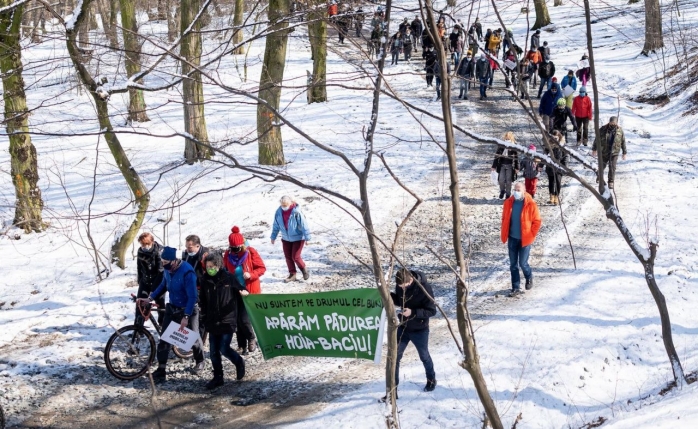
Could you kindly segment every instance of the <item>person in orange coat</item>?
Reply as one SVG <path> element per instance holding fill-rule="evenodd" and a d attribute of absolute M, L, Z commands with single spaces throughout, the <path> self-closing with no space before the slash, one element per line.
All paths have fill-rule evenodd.
<path fill-rule="evenodd" d="M 229 237 L 229 248 L 225 252 L 223 258 L 224 267 L 231 274 L 244 286 L 250 294 L 261 294 L 261 284 L 260 277 L 265 273 L 266 268 L 260 255 L 254 248 L 250 247 L 241 233 L 239 227 L 234 226 Z M 257 347 L 257 341 L 251 323 L 240 294 L 236 294 L 238 298 L 237 340 L 240 353 L 244 355 L 248 352 L 254 352 Z"/>
<path fill-rule="evenodd" d="M 581 86 L 578 97 L 573 98 L 572 113 L 577 124 L 577 137 L 576 144 L 579 145 L 581 140 L 584 146 L 588 146 L 588 132 L 589 124 L 593 119 L 592 101 L 587 95 L 587 91 L 585 86 Z"/>
<path fill-rule="evenodd" d="M 513 195 L 504 202 L 502 217 L 501 238 L 503 243 L 508 243 L 508 251 L 509 255 L 512 286 L 512 290 L 509 296 L 516 296 L 523 293 L 520 288 L 520 277 L 519 266 L 523 272 L 525 279 L 525 289 L 530 290 L 533 286 L 533 278 L 532 271 L 528 263 L 531 247 L 541 227 L 541 217 L 537 205 L 530 194 L 526 193 L 523 182 L 516 182 Z"/>
<path fill-rule="evenodd" d="M 535 49 L 530 49 L 525 58 L 528 59 L 530 63 L 534 65 L 533 82 L 534 87 L 537 83 L 537 73 L 539 64 L 543 61 L 542 57 L 539 51 Z"/>

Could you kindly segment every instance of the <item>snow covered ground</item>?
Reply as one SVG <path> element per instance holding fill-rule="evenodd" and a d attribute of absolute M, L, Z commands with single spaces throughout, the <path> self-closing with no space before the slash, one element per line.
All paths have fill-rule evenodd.
<path fill-rule="evenodd" d="M 495 270 L 475 286 L 476 334 L 489 389 L 508 428 L 521 416 L 517 428 L 580 427 L 601 417 L 609 420 L 603 427 L 696 427 L 698 416 L 691 408 L 698 398 L 695 385 L 661 398 L 658 393 L 673 377 L 662 345 L 658 314 L 637 262 L 596 201 L 589 199 L 576 183 L 565 187 L 567 222 L 577 257 L 577 270 L 573 270 L 557 207 L 542 208 L 548 235 L 534 254 L 537 286 L 522 299 L 496 298 L 494 292 L 508 287 L 505 247 L 491 247 Z M 42 172 L 40 183 L 51 228 L 46 233 L 23 235 L 19 241 L 0 236 L 2 283 L 0 287 L 0 398 L 13 424 L 59 406 L 82 411 L 107 397 L 148 399 L 144 385 L 114 383 L 103 368 L 102 349 L 113 328 L 130 323 L 133 309 L 127 297 L 135 291 L 135 260 L 99 283 L 86 241 L 86 215 L 91 210 L 90 230 L 102 252 L 107 252 L 113 237 L 130 223 L 129 193 L 102 139 L 89 135 L 77 137 L 34 136 Z M 695 140 L 698 130 L 693 116 L 683 116 L 696 84 L 661 107 L 630 101 L 640 95 L 656 96 L 662 91 L 661 68 L 675 64 L 674 41 L 667 41 L 666 57 L 638 57 L 644 34 L 642 7 L 615 0 L 593 3 L 595 52 L 600 81 L 602 121 L 618 113 L 628 141 L 629 160 L 620 163 L 616 191 L 620 211 L 640 241 L 648 218 L 661 239 L 655 272 L 671 313 L 675 343 L 687 372 L 697 368 L 698 247 L 689 235 L 698 225 L 693 213 L 698 207 Z M 118 136 L 147 185 L 153 187 L 152 209 L 144 226 L 162 241 L 182 249 L 185 235 L 198 233 L 204 245 L 224 246 L 231 227 L 238 224 L 269 268 L 262 284 L 265 292 L 309 291 L 372 284 L 350 253 L 365 254 L 364 231 L 341 210 L 324 200 L 286 184 L 249 181 L 231 189 L 222 190 L 250 176 L 218 165 L 175 166 L 182 160 L 183 140 L 123 133 Z M 482 412 L 468 376 L 457 364 L 459 358 L 440 317 L 432 321 L 432 349 L 439 385 L 434 393 L 423 393 L 424 372 L 413 348 L 408 349 L 401 368 L 400 405 L 402 427 L 478 427 Z M 65 105 L 35 110 L 31 125 L 44 133 L 92 133 L 98 128 L 88 95 L 77 91 L 60 39 L 32 46 L 24 56 L 25 63 L 38 64 L 40 73 L 26 75 L 30 108 L 53 96 Z M 441 199 L 443 156 L 400 104 L 383 97 L 376 142 L 397 175 L 424 198 Z M 361 129 L 369 123 L 371 91 L 329 87 L 330 103 L 307 105 L 301 91 L 290 88 L 281 96 L 286 115 L 313 137 L 344 151 L 360 166 L 364 151 Z M 303 360 L 307 381 L 339 364 L 378 376 L 344 395 L 299 420 L 295 427 L 382 427 L 383 406 L 375 402 L 382 394 L 380 371 L 361 363 Z M 268 243 L 273 212 L 281 195 L 294 194 L 308 216 L 314 237 L 304 254 L 314 275 L 310 282 L 288 286 L 280 281 L 286 275 L 281 249 Z M 292 131 L 284 129 L 287 172 L 359 199 L 356 179 L 342 162 L 317 150 Z M 582 4 L 569 2 L 550 11 L 553 24 L 542 34 L 550 44 L 559 80 L 586 50 Z M 223 144 L 254 134 L 255 107 L 208 85 L 206 110 L 210 139 Z M 412 204 L 410 197 L 393 183 L 383 168 L 374 163 L 371 193 L 374 221 L 385 234 Z M 493 103 L 459 102 L 455 108 L 461 127 L 477 121 L 481 131 L 500 137 L 505 129 L 496 116 L 524 120 L 506 94 L 494 91 Z M 152 122 L 118 129 L 161 135 L 183 130 L 178 91 L 145 95 Z M 412 102 L 438 113 L 439 107 L 416 71 L 421 63 L 386 68 L 391 86 Z M 241 80 L 241 58 L 227 56 L 218 69 L 222 82 L 253 89 L 260 72 L 263 41 L 251 46 L 247 83 Z M 369 89 L 370 83 L 340 57 L 357 52 L 352 45 L 337 46 L 328 59 L 328 70 L 336 80 Z M 305 83 L 305 70 L 311 68 L 307 38 L 291 37 L 286 77 L 298 85 Z M 496 214 L 495 190 L 486 187 L 488 164 L 462 171 L 463 186 Z M 520 1 L 497 4 L 518 39 L 525 36 L 525 22 L 519 14 Z M 9 174 L 0 175 L 1 217 L 5 225 L 11 224 L 13 195 Z M 678 2 L 685 36 L 696 33 L 691 26 L 698 18 L 698 1 Z M 233 144 L 226 149 L 247 163 L 256 160 L 256 145 Z M 484 26 L 498 28 L 488 2 L 475 4 Z M 124 123 L 126 97 L 112 98 L 115 125 Z M 441 274 L 437 284 L 446 304 L 451 280 Z M 439 140 L 444 133 L 441 124 L 420 117 Z M 43 73 L 64 84 L 41 87 Z M 276 370 L 274 377 L 294 379 L 298 373 Z M 144 25 L 144 31 L 162 31 L 162 23 Z M 2 169 L 9 172 L 9 155 L 0 154 Z M 158 218 L 174 217 L 166 233 Z M 407 9 L 416 6 L 414 0 L 394 3 Z M 272 368 L 283 361 L 273 360 L 258 367 Z M 668 84 L 672 86 L 686 74 L 680 71 Z M 355 371 L 334 380 L 352 381 Z M 250 384 L 266 376 L 252 373 Z M 392 29 L 403 14 L 394 12 Z M 497 235 L 496 215 L 489 226 Z M 463 149 L 464 161 L 476 157 Z M 542 183 L 539 202 L 548 194 Z M 455 15 L 467 21 L 467 9 Z M 87 398 L 70 405 L 70 397 Z M 89 206 L 95 182 L 95 200 Z"/>

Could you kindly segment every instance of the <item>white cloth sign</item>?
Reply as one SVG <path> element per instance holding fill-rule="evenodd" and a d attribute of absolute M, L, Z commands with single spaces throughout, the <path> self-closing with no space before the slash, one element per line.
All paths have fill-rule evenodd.
<path fill-rule="evenodd" d="M 568 97 L 576 91 L 569 85 L 568 85 L 562 90 L 564 98 L 565 97 Z"/>
<path fill-rule="evenodd" d="M 162 340 L 171 344 L 185 351 L 191 350 L 194 344 L 200 340 L 200 337 L 199 333 L 193 330 L 186 328 L 180 330 L 180 324 L 174 321 L 172 321 L 161 337 Z"/>
<path fill-rule="evenodd" d="M 581 69 L 589 67 L 589 61 L 586 59 L 582 60 L 580 60 L 578 64 L 578 68 Z"/>
<path fill-rule="evenodd" d="M 516 67 L 516 62 L 508 59 L 505 62 L 504 60 L 504 65 L 507 69 L 512 70 L 514 70 Z"/>

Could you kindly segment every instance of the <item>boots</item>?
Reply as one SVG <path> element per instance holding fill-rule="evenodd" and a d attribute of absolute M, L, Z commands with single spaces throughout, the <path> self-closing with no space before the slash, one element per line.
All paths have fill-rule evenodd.
<path fill-rule="evenodd" d="M 245 362 L 241 357 L 241 361 L 240 364 L 236 365 L 236 378 L 237 380 L 241 380 L 245 375 Z"/>
<path fill-rule="evenodd" d="M 428 379 L 426 384 L 423 390 L 426 392 L 430 392 L 434 390 L 437 384 L 437 381 L 435 380 L 430 380 Z"/>
<path fill-rule="evenodd" d="M 309 276 L 309 272 L 307 268 L 308 267 L 301 269 L 302 274 L 303 276 L 303 280 L 308 280 L 310 275 Z"/>
<path fill-rule="evenodd" d="M 256 351 L 257 347 L 257 343 L 256 339 L 250 339 L 248 343 L 248 350 L 250 353 L 254 353 Z"/>
<path fill-rule="evenodd" d="M 553 205 L 555 204 L 554 201 L 555 201 L 554 197 L 555 197 L 554 195 L 550 195 L 549 200 L 549 204 Z"/>
<path fill-rule="evenodd" d="M 556 196 L 552 196 L 552 201 L 553 199 L 552 204 L 554 205 L 558 205 L 559 203 L 559 201 L 558 196 L 554 195 Z"/>
<path fill-rule="evenodd" d="M 224 384 L 224 380 L 223 373 L 222 369 L 220 370 L 214 370 L 214 374 L 213 379 L 211 379 L 205 386 L 206 390 L 211 390 L 221 386 Z"/>
<path fill-rule="evenodd" d="M 291 273 L 293 274 L 289 274 L 289 275 L 285 280 L 284 278 L 284 283 L 289 283 L 295 281 L 296 281 L 296 273 Z"/>
<path fill-rule="evenodd" d="M 153 381 L 156 383 L 165 382 L 167 378 L 166 375 L 166 370 L 164 366 L 160 367 L 159 367 L 153 372 L 152 373 Z"/>

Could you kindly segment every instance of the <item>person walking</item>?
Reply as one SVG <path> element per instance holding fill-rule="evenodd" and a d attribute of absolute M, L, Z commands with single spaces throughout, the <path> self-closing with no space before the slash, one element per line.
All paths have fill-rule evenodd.
<path fill-rule="evenodd" d="M 512 184 L 516 179 L 516 175 L 519 170 L 518 152 L 514 149 L 507 148 L 504 146 L 499 146 L 496 152 L 492 166 L 492 171 L 498 173 L 498 181 L 500 189 L 499 199 L 505 198 L 509 198 L 511 194 Z M 509 131 L 504 134 L 503 140 L 516 145 L 514 133 Z"/>
<path fill-rule="evenodd" d="M 417 47 L 419 44 L 419 38 L 423 31 L 423 26 L 419 15 L 416 15 L 414 20 L 410 23 L 412 37 L 413 39 L 413 44 L 415 52 L 417 51 Z"/>
<path fill-rule="evenodd" d="M 524 99 L 530 99 L 529 92 L 530 94 L 530 87 L 531 77 L 536 77 L 536 71 L 535 66 L 531 63 L 529 59 L 524 59 L 521 64 L 521 68 L 522 72 L 521 77 L 522 84 L 520 88 L 521 98 Z"/>
<path fill-rule="evenodd" d="M 567 107 L 565 99 L 561 97 L 557 101 L 557 105 L 552 114 L 551 119 L 552 126 L 552 130 L 556 130 L 561 132 L 567 140 L 567 119 L 569 119 L 573 127 L 573 131 L 576 132 L 577 130 L 577 125 L 574 117 L 570 108 Z"/>
<path fill-rule="evenodd" d="M 540 78 L 540 84 L 538 92 L 538 97 L 540 100 L 544 85 L 549 91 L 550 87 L 551 89 L 553 76 L 555 75 L 555 67 L 554 62 L 550 61 L 549 57 L 544 57 L 543 63 L 540 64 L 538 68 L 538 75 Z"/>
<path fill-rule="evenodd" d="M 395 275 L 396 286 L 395 291 L 390 293 L 394 305 L 400 308 L 398 315 L 400 321 L 397 331 L 398 346 L 395 373 L 395 384 L 399 386 L 399 372 L 400 362 L 409 343 L 412 342 L 417 350 L 420 359 L 424 367 L 427 381 L 423 390 L 428 393 L 435 389 L 437 382 L 433 362 L 428 350 L 429 330 L 429 319 L 436 314 L 433 289 L 422 272 L 409 270 L 405 268 L 400 268 Z"/>
<path fill-rule="evenodd" d="M 165 332 L 171 323 L 178 323 L 181 329 L 188 328 L 198 333 L 199 309 L 197 305 L 197 290 L 196 286 L 197 280 L 195 272 L 192 266 L 186 262 L 176 258 L 177 250 L 171 247 L 164 247 L 161 256 L 164 271 L 163 279 L 157 288 L 146 298 L 140 298 L 139 301 L 144 301 L 148 303 L 155 301 L 168 292 L 169 296 L 169 301 L 166 306 L 161 332 Z M 172 345 L 161 338 L 157 347 L 158 368 L 152 374 L 153 379 L 158 382 L 165 382 L 167 377 L 166 368 L 168 358 Z M 198 343 L 193 346 L 195 365 L 192 370 L 197 374 L 205 368 L 204 355 L 201 347 Z"/>
<path fill-rule="evenodd" d="M 208 332 L 210 358 L 213 369 L 213 379 L 206 384 L 206 389 L 211 390 L 224 384 L 224 375 L 222 363 L 222 355 L 230 360 L 236 367 L 236 379 L 241 380 L 245 374 L 245 363 L 243 358 L 234 350 L 230 346 L 233 334 L 237 329 L 238 307 L 238 295 L 245 296 L 249 294 L 242 283 L 233 275 L 222 268 L 222 257 L 218 254 L 211 254 L 204 257 L 205 273 L 201 279 L 200 302 L 202 317 L 201 323 Z"/>
<path fill-rule="evenodd" d="M 529 155 L 525 157 L 520 162 L 521 171 L 523 172 L 525 187 L 526 192 L 534 198 L 537 190 L 538 177 L 541 170 L 538 161 L 535 157 Z M 528 149 L 534 152 L 536 151 L 536 146 L 532 144 L 527 147 Z"/>
<path fill-rule="evenodd" d="M 540 116 L 546 131 L 552 131 L 552 126 L 551 119 L 554 109 L 557 105 L 557 101 L 561 99 L 561 94 L 558 86 L 555 82 L 548 91 L 546 91 L 540 101 L 538 112 Z"/>
<path fill-rule="evenodd" d="M 626 142 L 623 131 L 618 125 L 617 117 L 612 116 L 607 124 L 601 127 L 599 131 L 599 135 L 595 137 L 594 148 L 592 154 L 593 158 L 597 156 L 597 151 L 601 151 L 603 164 L 601 167 L 602 174 L 607 165 L 609 169 L 608 174 L 608 187 L 614 190 L 614 182 L 618 157 L 621 151 L 623 152 L 622 159 L 626 160 L 627 155 Z"/>
<path fill-rule="evenodd" d="M 475 70 L 477 79 L 480 83 L 480 100 L 486 99 L 487 97 L 486 91 L 491 71 L 490 63 L 486 57 L 485 53 L 481 53 L 479 58 L 475 65 Z"/>
<path fill-rule="evenodd" d="M 563 92 L 563 97 L 565 97 L 567 107 L 570 108 L 572 107 L 574 97 L 574 93 L 577 88 L 577 80 L 575 76 L 573 70 L 568 70 L 568 74 L 562 79 L 561 84 L 561 88 Z"/>
<path fill-rule="evenodd" d="M 468 51 L 465 58 L 460 62 L 458 66 L 457 73 L 459 80 L 460 92 L 458 98 L 461 99 L 468 100 L 468 91 L 471 85 L 471 81 L 475 76 L 475 63 L 473 59 L 470 51 Z"/>
<path fill-rule="evenodd" d="M 433 46 L 429 46 L 426 48 L 425 65 L 424 69 L 426 73 L 426 80 L 428 87 L 432 87 L 434 76 L 434 64 L 436 63 L 437 57 Z"/>
<path fill-rule="evenodd" d="M 162 251 L 162 246 L 156 242 L 154 236 L 149 232 L 144 232 L 137 238 L 140 245 L 137 254 L 137 281 L 138 285 L 137 298 L 147 298 L 159 285 L 162 281 L 163 275 L 163 269 L 160 254 Z M 162 295 L 156 302 L 159 308 L 165 308 L 165 299 Z M 157 321 L 161 326 L 165 315 L 158 311 Z M 136 310 L 136 318 L 140 314 L 138 308 Z"/>
<path fill-rule="evenodd" d="M 399 55 L 402 49 L 402 39 L 398 31 L 390 40 L 391 53 L 392 57 L 391 65 L 398 65 Z"/>
<path fill-rule="evenodd" d="M 550 156 L 559 165 L 567 166 L 568 153 L 561 148 L 565 145 L 565 140 L 564 135 L 558 130 L 552 132 L 552 138 L 549 139 L 552 150 L 551 152 L 546 146 L 545 154 Z M 546 166 L 546 171 L 548 178 L 549 193 L 550 197 L 549 203 L 553 205 L 559 205 L 559 195 L 561 188 L 561 183 L 563 172 L 556 167 L 548 163 Z"/>
<path fill-rule="evenodd" d="M 311 234 L 305 218 L 298 204 L 289 196 L 283 196 L 280 200 L 280 205 L 275 213 L 271 236 L 271 244 L 274 244 L 280 232 L 283 250 L 289 274 L 283 282 L 288 283 L 296 280 L 297 271 L 296 267 L 301 271 L 304 280 L 308 280 L 310 275 L 305 263 L 301 255 L 305 243 L 311 239 Z"/>
<path fill-rule="evenodd" d="M 590 68 L 587 54 L 583 54 L 579 64 L 580 64 L 580 68 L 577 70 L 576 75 L 580 80 L 582 84 L 582 86 L 586 86 L 587 83 L 590 78 Z"/>
<path fill-rule="evenodd" d="M 442 82 L 441 75 L 441 66 L 438 57 L 434 64 L 433 69 L 433 73 L 435 77 L 436 88 L 436 100 L 441 100 L 441 86 Z M 446 62 L 447 76 L 450 75 L 451 71 L 450 63 L 447 59 Z"/>
<path fill-rule="evenodd" d="M 523 183 L 517 182 L 514 188 L 514 194 L 504 202 L 502 214 L 501 235 L 502 243 L 507 244 L 509 257 L 512 289 L 509 296 L 514 297 L 524 293 L 520 288 L 520 268 L 523 272 L 525 281 L 525 289 L 530 290 L 533 286 L 533 277 L 532 270 L 528 262 L 531 248 L 541 227 L 542 222 L 538 207 L 532 197 L 525 190 Z"/>
<path fill-rule="evenodd" d="M 538 28 L 531 37 L 530 50 L 534 51 L 538 51 L 540 47 L 540 36 L 541 32 Z"/>
<path fill-rule="evenodd" d="M 261 284 L 260 277 L 265 273 L 266 268 L 262 259 L 259 254 L 254 248 L 250 247 L 244 237 L 240 232 L 239 227 L 234 226 L 231 233 L 228 238 L 229 242 L 229 247 L 223 255 L 223 264 L 227 271 L 236 277 L 239 282 L 244 285 L 247 291 L 252 294 L 261 294 Z M 237 338 L 238 348 L 243 355 L 256 350 L 257 346 L 256 337 L 250 321 L 249 316 L 240 298 L 238 302 L 237 333 Z"/>
<path fill-rule="evenodd" d="M 409 63 L 411 59 L 412 51 L 412 40 L 411 30 L 408 26 L 405 33 L 402 37 L 402 46 L 404 57 L 404 61 Z"/>
<path fill-rule="evenodd" d="M 185 238 L 185 249 L 182 253 L 181 259 L 189 264 L 193 267 L 196 274 L 197 282 L 197 294 L 200 290 L 201 284 L 201 279 L 205 272 L 204 259 L 208 253 L 208 249 L 201 245 L 200 237 L 192 234 Z M 205 328 L 202 323 L 198 323 L 199 329 L 199 335 L 203 338 L 205 334 Z M 201 314 L 198 312 L 196 318 Z"/>
<path fill-rule="evenodd" d="M 534 72 L 532 75 L 533 80 L 532 83 L 535 86 L 537 83 L 537 77 L 538 67 L 543 61 L 539 51 L 531 49 L 527 54 L 526 58 L 533 66 Z"/>
<path fill-rule="evenodd" d="M 579 146 L 580 140 L 584 146 L 588 146 L 588 132 L 590 121 L 593 120 L 592 100 L 587 96 L 587 91 L 585 86 L 581 86 L 578 97 L 574 98 L 572 109 L 572 113 L 575 118 L 577 125 L 576 145 Z"/>

